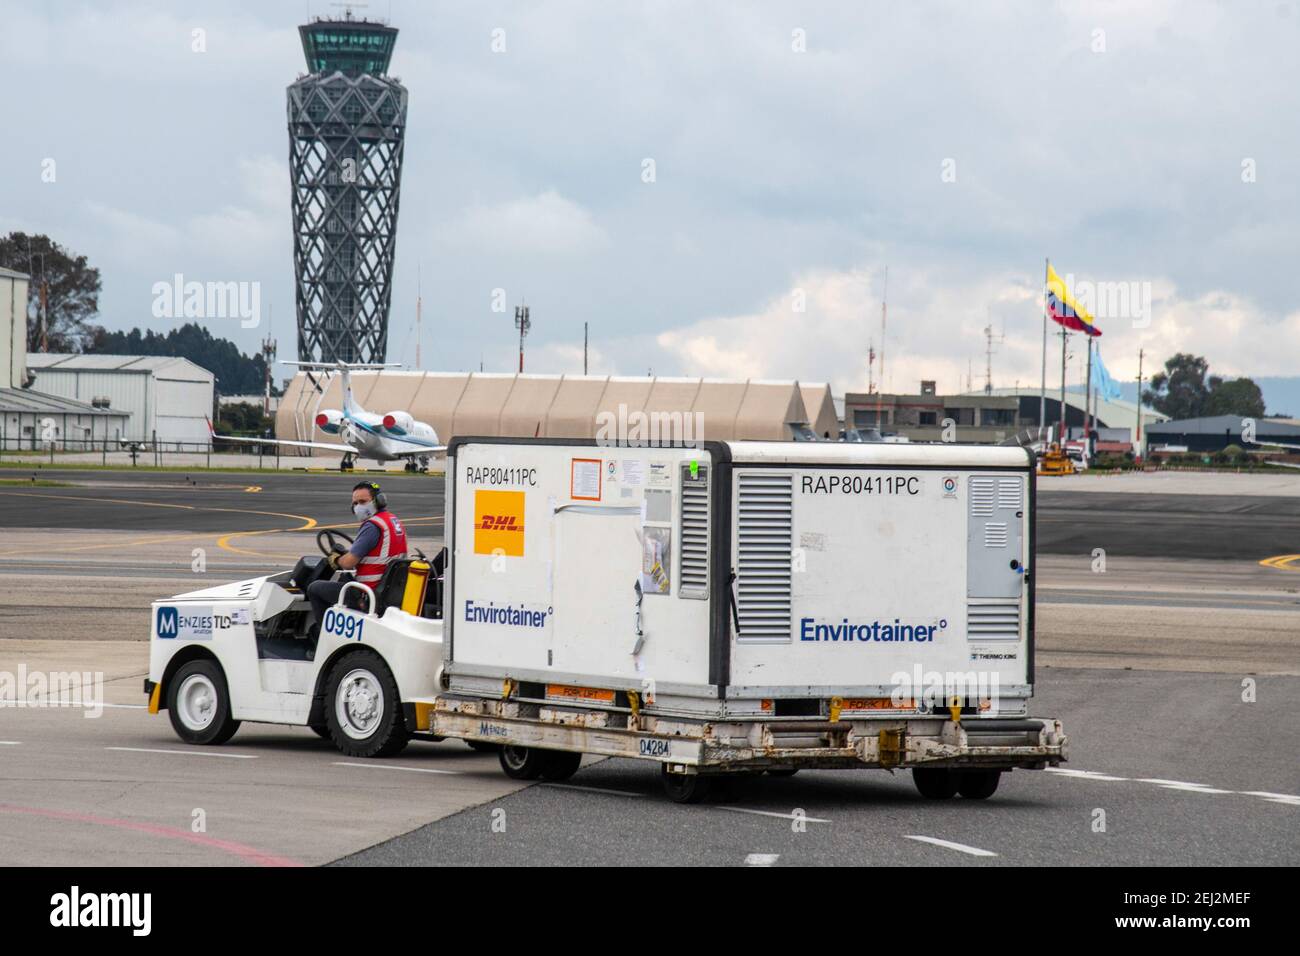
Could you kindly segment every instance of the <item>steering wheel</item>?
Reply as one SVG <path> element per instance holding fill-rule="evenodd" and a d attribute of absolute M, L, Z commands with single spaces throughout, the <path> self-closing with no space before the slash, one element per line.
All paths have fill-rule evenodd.
<path fill-rule="evenodd" d="M 335 551 L 343 552 L 348 550 L 348 547 L 340 547 L 335 538 L 343 539 L 350 548 L 354 540 L 350 535 L 333 529 L 322 529 L 316 533 L 316 543 L 322 554 L 327 555 Z"/>

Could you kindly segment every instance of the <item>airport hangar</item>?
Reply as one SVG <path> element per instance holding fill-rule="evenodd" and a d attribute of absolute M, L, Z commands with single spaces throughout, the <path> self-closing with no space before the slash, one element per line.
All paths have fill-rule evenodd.
<path fill-rule="evenodd" d="M 688 413 L 704 432 L 690 437 L 714 440 L 789 440 L 804 426 L 821 436 L 838 437 L 840 428 L 829 386 L 788 381 L 690 378 L 385 371 L 358 371 L 351 374 L 355 402 L 373 413 L 402 410 L 434 427 L 442 441 L 465 435 L 588 439 L 600 437 L 602 423 L 632 420 L 634 414 L 677 416 L 683 422 Z M 279 403 L 275 433 L 280 439 L 305 440 L 316 437 L 314 423 L 318 410 L 342 408 L 340 377 L 300 371 L 291 381 Z"/>
<path fill-rule="evenodd" d="M 28 450 L 68 441 L 116 441 L 127 426 L 127 413 L 32 388 L 27 347 L 27 314 L 29 290 L 29 276 L 0 266 L 0 450 Z"/>

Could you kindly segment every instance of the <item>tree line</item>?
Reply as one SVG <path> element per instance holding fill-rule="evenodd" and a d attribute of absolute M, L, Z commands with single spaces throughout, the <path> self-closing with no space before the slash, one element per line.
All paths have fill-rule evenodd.
<path fill-rule="evenodd" d="M 164 333 L 134 328 L 130 332 L 110 331 L 93 321 L 98 317 L 98 300 L 102 284 L 100 270 L 90 265 L 86 256 L 75 253 L 46 236 L 12 232 L 0 238 L 0 266 L 30 275 L 27 309 L 27 347 L 29 352 L 77 353 L 182 357 L 212 372 L 217 377 L 220 390 L 226 394 L 261 393 L 265 387 L 266 362 L 260 353 L 248 357 L 232 341 L 213 336 L 207 328 L 192 322 Z"/>

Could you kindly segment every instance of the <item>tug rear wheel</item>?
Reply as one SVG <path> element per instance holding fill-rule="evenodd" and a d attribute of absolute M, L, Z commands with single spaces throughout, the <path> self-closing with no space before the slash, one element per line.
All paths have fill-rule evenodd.
<path fill-rule="evenodd" d="M 343 754 L 358 757 L 390 757 L 401 751 L 409 741 L 400 703 L 397 685 L 389 668 L 378 655 L 368 650 L 356 650 L 346 654 L 334 665 L 326 685 L 326 718 L 331 739 Z"/>

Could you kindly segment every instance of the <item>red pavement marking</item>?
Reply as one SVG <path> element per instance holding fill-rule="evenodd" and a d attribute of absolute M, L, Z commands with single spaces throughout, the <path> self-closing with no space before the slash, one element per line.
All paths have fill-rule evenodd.
<path fill-rule="evenodd" d="M 0 804 L 0 812 L 24 814 L 74 822 L 132 830 L 170 839 L 178 839 L 200 846 L 232 854 L 246 861 L 260 866 L 295 867 L 304 865 L 288 858 L 274 855 L 240 843 L 218 839 L 172 827 L 120 819 L 102 817 L 88 814 Z"/>

